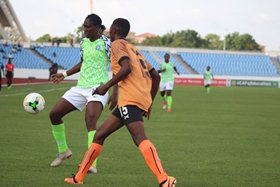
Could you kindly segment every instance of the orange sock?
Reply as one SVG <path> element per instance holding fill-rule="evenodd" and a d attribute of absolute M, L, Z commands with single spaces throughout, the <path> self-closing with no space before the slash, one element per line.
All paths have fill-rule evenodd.
<path fill-rule="evenodd" d="M 90 147 L 86 153 L 85 154 L 83 160 L 75 177 L 76 180 L 79 181 L 83 181 L 86 174 L 90 167 L 94 161 L 98 156 L 102 149 L 102 145 L 96 143 L 92 143 Z"/>
<path fill-rule="evenodd" d="M 161 183 L 166 180 L 168 176 L 166 172 L 164 170 L 161 163 L 160 159 L 154 146 L 149 140 L 145 140 L 141 142 L 138 147 L 142 154 L 147 164 L 157 178 L 158 182 Z"/>

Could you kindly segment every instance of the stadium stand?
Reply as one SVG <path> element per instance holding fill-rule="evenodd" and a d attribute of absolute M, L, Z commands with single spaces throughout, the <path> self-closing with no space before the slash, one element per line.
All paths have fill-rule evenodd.
<path fill-rule="evenodd" d="M 277 70 L 270 57 L 264 54 L 239 53 L 207 52 L 196 52 L 193 51 L 189 52 L 177 52 L 171 53 L 171 60 L 177 68 L 180 74 L 191 74 L 183 63 L 185 63 L 195 70 L 199 74 L 203 74 L 207 65 L 209 65 L 215 75 L 236 76 L 246 76 L 269 77 L 279 76 Z M 57 64 L 64 69 L 69 69 L 78 63 L 80 59 L 80 49 L 77 47 L 67 47 L 45 46 L 43 47 L 37 46 L 33 49 L 40 55 L 51 62 Z M 14 62 L 17 68 L 43 69 L 47 69 L 51 66 L 46 63 L 43 59 L 32 53 L 30 49 L 26 48 L 21 48 L 21 50 L 13 53 L 13 45 L 5 45 L 0 43 L 0 48 L 4 49 L 6 54 L 13 54 Z M 165 51 L 146 49 L 145 50 L 141 50 L 141 52 L 150 64 L 154 66 L 156 70 L 160 69 L 160 63 L 163 62 Z M 180 56 L 184 61 L 179 62 L 173 55 Z M 280 55 L 276 58 L 280 63 Z M 0 59 L 4 58 L 2 53 Z M 4 63 L 5 60 L 1 59 Z"/>
<path fill-rule="evenodd" d="M 279 76 L 276 69 L 271 60 L 268 56 L 264 55 L 239 54 L 214 53 L 192 53 L 180 52 L 179 54 L 181 55 L 185 62 L 189 64 L 193 68 L 200 74 L 202 74 L 207 66 L 211 66 L 213 73 L 217 75 L 240 76 Z"/>
<path fill-rule="evenodd" d="M 69 47 L 58 47 L 50 46 L 47 46 L 43 47 L 36 47 L 34 48 L 38 53 L 54 63 L 56 63 L 64 69 L 70 69 L 80 61 L 80 52 L 79 48 Z"/>
<path fill-rule="evenodd" d="M 170 61 L 173 62 L 177 69 L 180 74 L 190 74 L 184 66 L 174 58 L 172 54 L 170 54 Z M 161 60 L 162 63 L 164 60 L 164 54 L 167 52 L 159 51 L 155 51 L 154 54 L 156 54 Z"/>
<path fill-rule="evenodd" d="M 49 60 L 54 63 L 56 63 L 61 67 L 64 69 L 69 69 L 76 65 L 76 64 L 80 62 L 80 49 L 75 47 L 61 47 L 47 46 L 45 47 L 35 47 L 34 50 L 37 51 L 40 55 L 44 56 L 47 60 Z M 108 66 L 108 71 L 110 71 L 110 63 Z"/>
<path fill-rule="evenodd" d="M 44 61 L 40 58 L 32 53 L 29 49 L 23 48 L 22 47 L 20 48 L 13 49 L 13 45 L 9 44 L 5 45 L 4 44 L 0 44 L 0 48 L 4 50 L 3 51 L 1 54 L 1 60 L 6 63 L 7 59 L 7 58 L 12 57 L 13 59 L 13 63 L 14 63 L 16 68 L 20 68 L 39 69 L 48 69 L 49 67 L 49 65 Z"/>
<path fill-rule="evenodd" d="M 160 64 L 150 55 L 148 51 L 142 50 L 141 51 L 141 52 L 145 58 L 156 70 L 160 69 Z"/>

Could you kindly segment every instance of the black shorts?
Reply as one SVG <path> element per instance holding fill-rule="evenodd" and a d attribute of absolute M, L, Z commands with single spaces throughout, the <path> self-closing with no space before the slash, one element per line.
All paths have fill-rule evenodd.
<path fill-rule="evenodd" d="M 13 72 L 7 71 L 6 76 L 8 78 L 13 78 Z"/>
<path fill-rule="evenodd" d="M 118 107 L 111 113 L 115 116 L 121 120 L 123 124 L 127 125 L 133 122 L 138 121 L 143 121 L 143 110 L 134 105 L 127 105 L 119 108 Z"/>

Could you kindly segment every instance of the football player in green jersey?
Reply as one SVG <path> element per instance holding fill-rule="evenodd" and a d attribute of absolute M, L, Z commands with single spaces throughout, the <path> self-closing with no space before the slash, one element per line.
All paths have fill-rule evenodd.
<path fill-rule="evenodd" d="M 173 72 L 175 71 L 179 76 L 179 72 L 178 72 L 176 67 L 175 67 L 173 62 L 170 62 L 170 54 L 166 53 L 164 56 L 165 61 L 161 63 L 161 69 L 157 71 L 160 73 L 161 73 L 160 92 L 162 98 L 164 103 L 163 105 L 163 109 L 166 109 L 167 107 L 167 112 L 171 112 L 172 102 L 172 98 L 171 94 L 174 86 L 174 77 Z"/>
<path fill-rule="evenodd" d="M 213 77 L 213 76 L 210 66 L 207 66 L 207 67 L 203 75 L 204 81 L 204 86 L 207 94 L 209 94 L 211 90 L 211 85 Z"/>
<path fill-rule="evenodd" d="M 58 83 L 66 77 L 79 72 L 80 76 L 76 86 L 67 91 L 52 109 L 49 115 L 52 126 L 52 132 L 58 148 L 58 153 L 56 158 L 50 165 L 54 167 L 59 166 L 65 159 L 70 157 L 72 153 L 67 144 L 65 133 L 65 127 L 62 118 L 69 113 L 76 110 L 81 111 L 85 109 L 85 121 L 88 133 L 88 140 L 87 145 L 90 146 L 96 131 L 96 124 L 98 119 L 108 100 L 108 93 L 101 95 L 96 94 L 92 95 L 93 90 L 102 84 L 107 82 L 109 78 L 108 67 L 110 60 L 110 47 L 111 43 L 109 39 L 102 34 L 105 28 L 100 17 L 96 14 L 92 14 L 87 16 L 83 24 L 85 37 L 81 42 L 81 46 L 80 50 L 81 60 L 77 65 L 63 73 L 53 74 L 52 79 L 54 83 Z M 109 99 L 111 104 L 110 108 L 116 106 L 116 96 L 115 91 Z M 97 172 L 96 165 L 96 160 L 88 171 L 95 173 Z"/>

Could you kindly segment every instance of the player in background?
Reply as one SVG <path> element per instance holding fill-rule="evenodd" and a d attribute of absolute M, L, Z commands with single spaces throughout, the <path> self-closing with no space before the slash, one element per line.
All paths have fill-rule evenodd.
<path fill-rule="evenodd" d="M 88 133 L 88 142 L 87 140 L 88 148 L 91 144 L 96 130 L 96 125 L 97 121 L 100 116 L 102 111 L 105 107 L 108 97 L 108 93 L 101 95 L 92 95 L 92 89 L 95 88 L 108 81 L 109 77 L 108 72 L 108 67 L 110 60 L 110 48 L 111 42 L 106 36 L 102 35 L 105 28 L 100 17 L 96 14 L 92 14 L 87 16 L 83 24 L 85 37 L 81 42 L 81 61 L 72 68 L 62 73 L 53 74 L 52 79 L 54 83 L 58 83 L 66 77 L 74 74 L 80 71 L 80 76 L 76 86 L 67 91 L 52 109 L 49 115 L 52 126 L 52 132 L 58 148 L 58 154 L 55 160 L 51 164 L 51 166 L 59 166 L 65 159 L 70 157 L 72 153 L 67 144 L 65 133 L 65 127 L 62 118 L 69 113 L 76 110 L 82 111 L 84 109 L 86 110 L 85 115 L 85 121 Z M 90 167 L 90 172 L 97 173 L 96 162 Z M 110 97 L 110 101 L 112 101 L 113 97 Z"/>
<path fill-rule="evenodd" d="M 213 77 L 213 76 L 210 66 L 207 66 L 205 71 L 203 75 L 204 81 L 204 86 L 207 94 L 209 94 L 211 90 L 211 85 Z"/>
<path fill-rule="evenodd" d="M 161 63 L 161 69 L 157 71 L 160 73 L 161 73 L 160 92 L 162 98 L 164 103 L 163 104 L 163 109 L 166 109 L 167 107 L 167 112 L 171 112 L 172 104 L 172 92 L 174 85 L 174 77 L 173 72 L 175 71 L 179 76 L 179 72 L 178 72 L 176 67 L 175 67 L 173 62 L 170 62 L 170 54 L 166 53 L 164 56 L 164 59 L 165 61 Z"/>
<path fill-rule="evenodd" d="M 54 64 L 53 63 L 49 69 L 49 79 L 48 80 L 50 81 L 52 77 L 52 75 L 56 74 L 58 70 L 58 65 L 59 64 L 55 63 Z"/>
<path fill-rule="evenodd" d="M 109 80 L 106 84 L 102 85 L 95 90 L 93 94 L 105 94 L 109 88 L 118 83 L 118 106 L 101 126 L 98 128 L 91 146 L 85 154 L 84 158 L 76 175 L 71 178 L 66 178 L 65 182 L 73 184 L 83 184 L 85 175 L 91 164 L 100 153 L 102 150 L 103 144 L 106 138 L 111 134 L 124 126 L 127 128 L 134 142 L 138 147 L 151 171 L 155 174 L 161 187 L 171 187 L 175 185 L 176 179 L 167 175 L 167 174 L 163 168 L 155 147 L 147 137 L 144 129 L 143 114 L 149 118 L 153 101 L 157 93 L 160 80 L 160 77 L 157 72 L 144 58 L 135 47 L 126 41 L 125 39 L 130 29 L 130 23 L 125 19 L 119 18 L 114 20 L 110 29 L 110 37 L 112 41 L 111 52 L 111 68 L 113 72 L 113 78 Z"/>
<path fill-rule="evenodd" d="M 6 74 L 7 84 L 7 88 L 10 89 L 11 89 L 14 75 L 14 65 L 12 61 L 12 57 L 10 57 L 9 59 L 8 57 L 8 62 L 5 66 Z"/>

